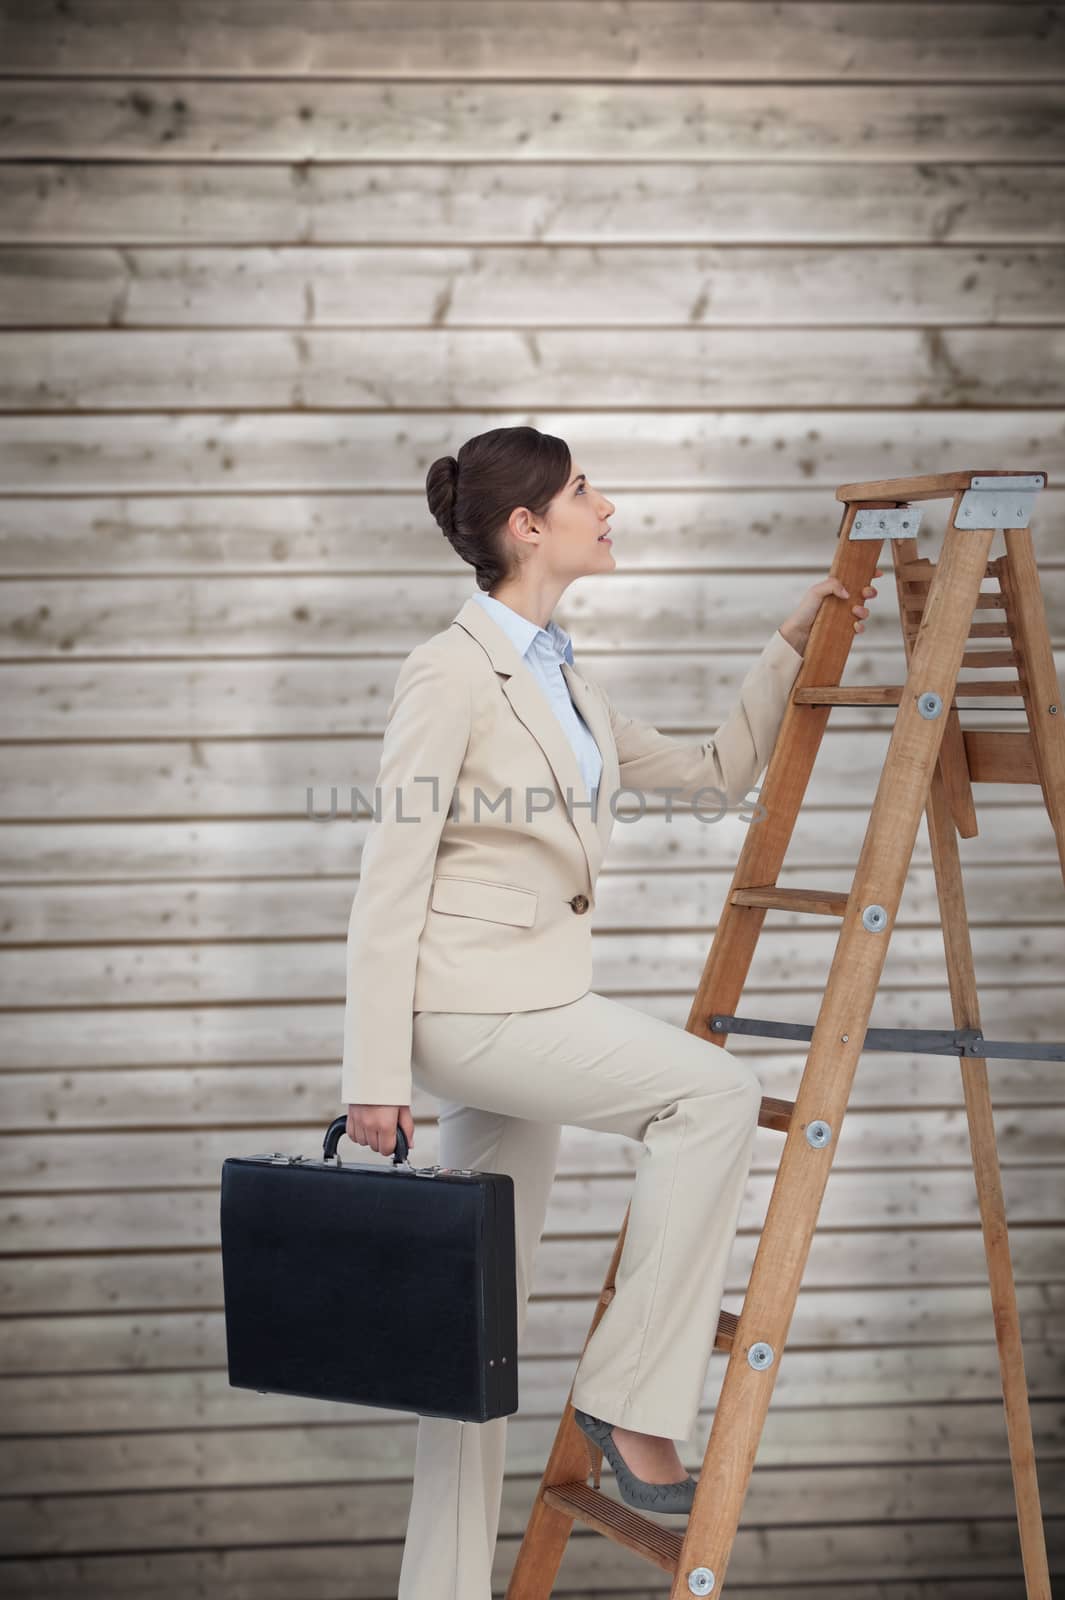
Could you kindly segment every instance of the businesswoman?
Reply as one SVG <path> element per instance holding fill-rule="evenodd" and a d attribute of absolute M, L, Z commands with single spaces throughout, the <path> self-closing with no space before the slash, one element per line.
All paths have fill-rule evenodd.
<path fill-rule="evenodd" d="M 761 1082 L 746 1062 L 689 1031 L 592 991 L 592 924 L 598 876 L 620 801 L 644 805 L 664 793 L 711 816 L 741 804 L 768 762 L 814 617 L 826 596 L 849 597 L 831 577 L 809 588 L 743 678 L 735 707 L 712 738 L 682 742 L 622 713 L 573 655 L 571 640 L 551 615 L 571 581 L 615 570 L 609 527 L 614 505 L 582 472 L 563 441 L 527 426 L 482 433 L 431 466 L 425 480 L 430 511 L 459 556 L 475 568 L 477 586 L 447 627 L 415 647 L 401 665 L 388 711 L 374 803 L 349 924 L 342 1085 L 349 1137 L 389 1156 L 399 1125 L 412 1142 L 411 1080 L 440 1100 L 440 1164 L 509 1173 L 514 1178 L 519 1339 L 524 1331 L 534 1252 L 541 1237 L 563 1124 L 608 1131 L 642 1143 L 614 1295 L 581 1356 L 572 1393 L 576 1423 L 604 1449 L 626 1503 L 660 1511 L 689 1511 L 694 1485 L 673 1444 L 694 1432 L 760 1110 Z M 506 1417 L 477 1424 L 421 1416 L 398 1600 L 489 1600 L 503 1479 Z M 856 631 L 869 610 L 855 603 Z"/>

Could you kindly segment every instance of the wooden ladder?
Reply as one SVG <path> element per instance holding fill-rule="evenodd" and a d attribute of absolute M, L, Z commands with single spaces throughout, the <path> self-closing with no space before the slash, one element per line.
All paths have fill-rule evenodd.
<path fill-rule="evenodd" d="M 761 790 L 764 818 L 750 827 L 687 1021 L 687 1030 L 720 1045 L 731 1031 L 811 1040 L 795 1102 L 765 1096 L 759 1123 L 786 1136 L 742 1311 L 720 1313 L 714 1346 L 729 1356 L 692 1508 L 684 1532 L 617 1502 L 599 1490 L 601 1453 L 573 1422 L 571 1389 L 506 1592 L 506 1600 L 548 1600 L 575 1521 L 614 1541 L 671 1575 L 670 1600 L 723 1593 L 726 1571 L 859 1057 L 870 1047 L 959 1056 L 992 1303 L 1028 1600 L 1052 1600 L 1024 1365 L 986 1063 L 988 1056 L 1065 1060 L 1065 1044 L 996 1044 L 982 1036 L 957 839 L 977 833 L 972 783 L 1039 783 L 1065 875 L 1065 722 L 1028 522 L 1046 474 L 990 470 L 842 485 L 835 494 L 844 507 L 833 571 L 853 597 L 873 578 L 884 540 L 890 537 L 908 672 L 903 686 L 843 687 L 840 681 L 854 636 L 849 600 L 829 599 L 818 612 Z M 832 706 L 897 705 L 898 709 L 850 893 L 778 887 L 779 876 Z M 871 1029 L 867 1026 L 924 808 L 939 899 L 954 1030 Z M 774 909 L 838 917 L 843 922 L 814 1028 L 735 1016 L 766 913 Z M 956 700 L 972 695 L 1022 698 L 1027 728 L 1006 731 L 961 728 Z M 918 559 L 915 535 L 922 513 L 914 503 L 934 499 L 953 501 L 938 561 Z M 611 1299 L 628 1221 L 627 1212 L 588 1333 L 590 1337 Z M 959 683 L 962 666 L 1016 675 Z M 992 540 L 1002 532 L 1005 554 L 989 562 Z M 1001 638 L 1002 649 L 967 645 Z"/>

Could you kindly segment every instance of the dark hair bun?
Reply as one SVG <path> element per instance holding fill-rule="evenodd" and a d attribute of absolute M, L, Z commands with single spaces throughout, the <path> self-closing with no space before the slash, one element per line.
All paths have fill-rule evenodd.
<path fill-rule="evenodd" d="M 444 456 L 433 462 L 426 475 L 426 492 L 429 509 L 445 537 L 452 540 L 455 530 L 454 514 L 459 466 L 454 456 Z"/>
<path fill-rule="evenodd" d="M 571 464 L 570 450 L 563 440 L 527 426 L 494 429 L 463 442 L 457 456 L 445 455 L 432 462 L 425 479 L 426 495 L 431 514 L 460 557 L 474 567 L 479 588 L 486 591 L 515 571 L 515 554 L 506 535 L 506 522 L 515 506 L 527 506 L 534 516 L 543 515 L 554 496 L 567 485 Z M 458 480 L 461 469 L 461 498 Z"/>

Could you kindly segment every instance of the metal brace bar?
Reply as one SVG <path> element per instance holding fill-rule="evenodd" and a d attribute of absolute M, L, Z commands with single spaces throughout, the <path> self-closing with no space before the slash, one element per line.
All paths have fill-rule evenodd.
<path fill-rule="evenodd" d="M 986 1040 L 978 1029 L 935 1030 L 902 1028 L 868 1028 L 862 1046 L 863 1050 L 968 1056 L 974 1058 L 997 1058 L 1065 1061 L 1065 1043 L 1006 1042 Z M 741 1017 L 725 1014 L 712 1014 L 708 1020 L 712 1032 L 752 1035 L 804 1041 L 812 1040 L 812 1026 Z"/>

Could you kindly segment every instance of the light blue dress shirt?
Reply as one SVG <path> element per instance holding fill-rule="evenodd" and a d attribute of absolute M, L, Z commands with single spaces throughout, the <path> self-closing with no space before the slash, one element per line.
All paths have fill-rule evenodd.
<path fill-rule="evenodd" d="M 601 753 L 593 735 L 574 704 L 561 668 L 563 660 L 573 666 L 573 654 L 570 636 L 551 618 L 543 629 L 483 590 L 476 589 L 473 596 L 492 619 L 500 625 L 542 689 L 573 749 L 585 783 L 586 799 L 594 802 L 603 766 Z"/>

